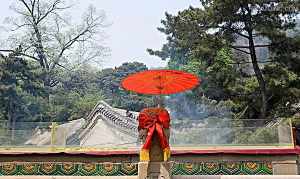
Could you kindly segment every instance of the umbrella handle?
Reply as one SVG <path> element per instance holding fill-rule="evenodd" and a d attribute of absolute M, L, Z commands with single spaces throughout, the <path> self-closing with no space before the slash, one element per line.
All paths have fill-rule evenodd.
<path fill-rule="evenodd" d="M 158 107 L 163 107 L 163 98 L 162 94 L 160 94 L 158 100 Z"/>

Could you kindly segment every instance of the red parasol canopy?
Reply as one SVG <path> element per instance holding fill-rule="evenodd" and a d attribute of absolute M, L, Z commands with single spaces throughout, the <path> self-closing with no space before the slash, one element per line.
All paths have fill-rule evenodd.
<path fill-rule="evenodd" d="M 161 95 L 162 94 L 172 94 L 182 92 L 186 90 L 190 90 L 200 83 L 200 79 L 196 76 L 192 74 L 186 72 L 175 70 L 147 70 L 130 75 L 124 79 L 121 83 L 122 87 L 128 90 L 143 94 Z"/>

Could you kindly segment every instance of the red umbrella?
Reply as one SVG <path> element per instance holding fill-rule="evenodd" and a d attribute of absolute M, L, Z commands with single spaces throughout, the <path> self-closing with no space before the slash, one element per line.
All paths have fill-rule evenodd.
<path fill-rule="evenodd" d="M 175 70 L 147 70 L 130 75 L 124 79 L 121 83 L 122 87 L 128 90 L 143 94 L 159 95 L 166 94 L 172 94 L 182 92 L 186 90 L 190 90 L 200 83 L 200 79 L 196 76 L 192 74 L 186 72 Z"/>
<path fill-rule="evenodd" d="M 125 89 L 139 93 L 144 94 L 160 95 L 165 94 L 172 94 L 182 92 L 193 88 L 201 82 L 195 75 L 181 71 L 173 70 L 149 70 L 130 75 L 121 82 L 121 84 Z M 169 115 L 167 111 L 160 108 L 150 108 L 142 110 L 138 118 L 139 118 L 139 127 L 143 128 L 148 130 L 146 139 L 144 144 L 140 152 L 140 161 L 149 161 L 150 159 L 149 154 L 152 138 L 155 132 L 157 132 L 159 138 L 160 144 L 164 154 L 164 161 L 168 160 L 170 156 L 170 149 L 168 141 L 163 131 L 165 129 L 169 128 Z M 157 115 L 153 115 L 154 111 Z"/>

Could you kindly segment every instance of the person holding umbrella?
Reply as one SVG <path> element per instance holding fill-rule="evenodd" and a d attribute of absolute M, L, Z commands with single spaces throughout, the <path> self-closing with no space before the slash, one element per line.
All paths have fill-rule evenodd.
<path fill-rule="evenodd" d="M 174 94 L 177 93 L 192 89 L 200 83 L 200 80 L 195 75 L 181 71 L 175 70 L 147 70 L 130 75 L 124 79 L 121 83 L 122 87 L 127 90 L 142 94 L 159 95 L 159 99 L 157 103 L 157 107 L 152 107 L 143 109 L 140 113 L 138 117 L 138 123 L 139 121 L 138 129 L 143 139 L 144 144 L 143 145 L 140 152 L 140 161 L 153 161 L 154 156 L 159 154 L 151 155 L 150 149 L 153 151 L 154 146 L 153 143 L 158 142 L 160 147 L 161 153 L 162 155 L 161 160 L 166 161 L 170 158 L 171 153 L 169 144 L 169 140 L 170 116 L 167 110 L 163 108 L 162 103 L 162 95 Z"/>

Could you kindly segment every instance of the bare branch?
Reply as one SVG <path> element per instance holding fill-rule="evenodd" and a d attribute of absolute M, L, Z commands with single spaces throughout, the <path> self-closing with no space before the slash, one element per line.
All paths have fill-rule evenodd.
<path fill-rule="evenodd" d="M 18 23 L 13 23 L 16 27 L 17 28 L 11 29 L 11 31 L 15 31 L 25 26 L 30 26 L 32 25 L 27 23 L 20 25 L 16 24 Z"/>
<path fill-rule="evenodd" d="M 64 52 L 68 49 L 82 36 L 90 30 L 87 28 L 76 36 L 71 39 L 65 44 L 63 46 L 58 56 L 54 62 L 50 69 L 54 69 L 56 67 L 54 66 L 58 64 L 58 62 L 63 55 Z"/>
<path fill-rule="evenodd" d="M 37 0 L 37 17 L 39 20 L 41 15 L 40 6 L 40 2 L 41 1 Z"/>
<path fill-rule="evenodd" d="M 229 46 L 232 48 L 236 50 L 247 54 L 250 55 L 250 52 L 237 48 L 234 46 Z"/>
<path fill-rule="evenodd" d="M 30 0 L 31 2 L 31 9 L 34 10 L 35 8 L 35 4 L 36 0 L 32 0 L 34 1 Z"/>
<path fill-rule="evenodd" d="M 58 63 L 56 63 L 56 65 L 69 71 L 71 71 L 71 70 L 64 66 Z"/>
<path fill-rule="evenodd" d="M 52 12 L 56 9 L 56 6 L 59 2 L 59 0 L 58 0 L 54 2 L 51 7 L 49 7 L 46 13 L 42 16 L 38 16 L 37 23 L 38 24 Z"/>
<path fill-rule="evenodd" d="M 28 50 L 34 47 L 31 46 L 29 46 L 25 48 L 24 47 L 23 52 L 29 51 Z"/>
<path fill-rule="evenodd" d="M 229 63 L 230 64 L 238 64 L 236 65 L 243 64 L 252 64 L 252 62 L 248 61 L 250 62 L 247 62 L 243 61 L 243 62 Z M 277 61 L 271 60 L 269 61 L 258 61 L 258 63 L 272 63 Z"/>
<path fill-rule="evenodd" d="M 217 28 L 228 30 L 236 34 L 245 38 L 249 39 L 249 36 L 246 35 L 240 32 L 236 29 L 234 29 L 229 27 L 219 26 L 214 27 Z"/>
<path fill-rule="evenodd" d="M 37 61 L 41 61 L 39 59 L 33 56 L 20 52 L 14 50 L 10 50 L 0 49 L 1 52 L 9 52 L 14 53 L 21 56 L 28 57 Z"/>
<path fill-rule="evenodd" d="M 98 52 L 96 52 L 90 56 L 86 58 L 85 59 L 85 60 L 75 65 L 78 67 L 80 67 L 80 66 L 85 64 L 86 63 L 91 61 L 100 55 L 100 54 L 99 50 Z M 73 67 L 72 70 L 76 69 L 76 67 Z"/>
<path fill-rule="evenodd" d="M 105 14 L 97 14 L 96 8 L 90 7 L 84 15 L 81 25 L 75 26 L 69 22 L 67 17 L 65 17 L 61 14 L 61 10 L 71 7 L 72 6 L 65 6 L 63 0 L 51 0 L 50 4 L 45 1 L 39 0 L 18 0 L 19 6 L 16 7 L 16 12 L 21 16 L 22 22 L 17 20 L 12 19 L 13 31 L 25 26 L 26 33 L 19 38 L 19 34 L 14 33 L 11 40 L 15 45 L 22 44 L 23 49 L 19 50 L 12 50 L 0 49 L 0 52 L 35 60 L 40 64 L 40 68 L 44 70 L 49 75 L 49 79 L 45 77 L 46 83 L 50 85 L 51 80 L 55 80 L 55 74 L 51 76 L 55 68 L 62 68 L 71 72 L 71 67 L 80 65 L 93 60 L 102 55 L 105 48 L 98 48 L 100 35 L 103 27 L 105 27 Z M 74 58 L 79 61 L 73 61 Z M 83 58 L 76 58 L 80 56 Z M 54 82 L 53 85 L 57 85 Z"/>
<path fill-rule="evenodd" d="M 24 1 L 26 0 L 18 0 L 20 1 L 24 4 L 27 10 L 28 10 L 34 20 L 34 18 L 33 9 L 30 9 L 29 5 Z"/>
<path fill-rule="evenodd" d="M 38 17 L 37 24 L 38 24 L 44 19 L 51 13 L 54 13 L 56 9 L 57 10 L 62 10 L 70 8 L 71 6 L 62 7 L 58 7 L 58 6 L 61 2 L 61 0 L 57 0 L 52 4 L 53 5 L 49 7 L 45 14 L 41 16 L 40 11 L 39 13 L 40 15 Z"/>
<path fill-rule="evenodd" d="M 257 48 L 261 48 L 268 47 L 272 46 L 272 44 L 267 44 L 263 45 L 256 45 L 253 47 Z M 249 46 L 233 46 L 236 48 L 249 49 Z"/>

